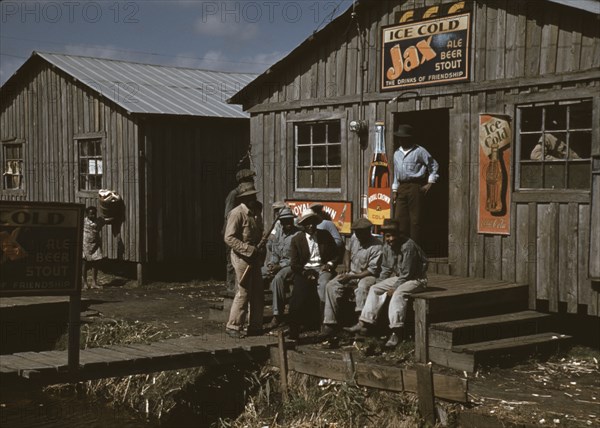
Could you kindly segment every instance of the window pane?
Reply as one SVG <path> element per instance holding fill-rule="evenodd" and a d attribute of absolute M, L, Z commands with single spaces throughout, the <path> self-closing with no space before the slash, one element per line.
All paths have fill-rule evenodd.
<path fill-rule="evenodd" d="M 90 156 L 88 143 L 87 145 L 85 141 L 81 141 L 79 145 L 80 149 L 80 155 L 81 157 L 85 157 Z"/>
<path fill-rule="evenodd" d="M 99 157 L 102 156 L 101 140 L 95 140 L 94 143 L 95 151 L 94 149 L 94 154 Z"/>
<path fill-rule="evenodd" d="M 306 145 L 310 144 L 310 126 L 308 125 L 297 125 L 297 139 L 298 137 L 297 144 L 300 145 Z"/>
<path fill-rule="evenodd" d="M 533 107 L 531 108 L 524 108 L 520 111 L 522 112 L 521 119 L 521 130 L 526 132 L 533 131 L 540 131 L 542 128 L 542 107 Z"/>
<path fill-rule="evenodd" d="M 570 135 L 570 147 L 572 151 L 570 154 L 570 159 L 577 159 L 577 157 L 573 155 L 573 151 L 579 158 L 588 159 L 591 157 L 591 132 L 571 132 Z"/>
<path fill-rule="evenodd" d="M 565 162 L 555 161 L 557 162 L 549 162 L 544 165 L 544 188 L 559 189 L 565 188 Z"/>
<path fill-rule="evenodd" d="M 341 122 L 337 121 L 329 124 L 328 133 L 328 142 L 331 143 L 336 143 L 341 142 L 341 128 L 340 123 Z"/>
<path fill-rule="evenodd" d="M 543 160 L 542 145 L 538 144 L 541 139 L 541 134 L 527 134 L 521 136 L 521 160 Z"/>
<path fill-rule="evenodd" d="M 309 169 L 299 169 L 298 172 L 298 182 L 297 187 L 300 188 L 310 188 L 312 187 L 311 182 L 311 170 Z"/>
<path fill-rule="evenodd" d="M 323 166 L 327 165 L 327 147 L 325 146 L 321 146 L 317 147 L 313 147 L 313 165 L 316 166 Z"/>
<path fill-rule="evenodd" d="M 541 163 L 537 162 L 529 162 L 527 163 L 522 163 L 521 168 L 521 188 L 542 188 L 542 167 Z"/>
<path fill-rule="evenodd" d="M 570 129 L 590 129 L 592 126 L 592 102 L 590 101 L 583 102 L 569 106 L 570 114 Z"/>
<path fill-rule="evenodd" d="M 313 144 L 324 144 L 326 141 L 326 124 L 324 123 L 318 123 L 313 125 L 313 141 L 312 139 Z"/>
<path fill-rule="evenodd" d="M 314 178 L 314 186 L 312 187 L 319 188 L 326 188 L 328 187 L 327 182 L 327 170 L 325 169 L 316 169 L 318 170 L 313 170 Z"/>
<path fill-rule="evenodd" d="M 298 166 L 310 166 L 311 164 L 311 147 L 309 146 L 307 147 L 299 147 L 298 150 Z"/>
<path fill-rule="evenodd" d="M 591 185 L 591 166 L 589 162 L 576 162 L 578 161 L 569 163 L 569 177 L 568 188 L 575 189 L 589 189 Z"/>
<path fill-rule="evenodd" d="M 79 163 L 80 167 L 79 169 L 81 174 L 86 174 L 88 171 L 88 164 L 86 159 L 82 159 Z"/>
<path fill-rule="evenodd" d="M 328 146 L 328 164 L 332 166 L 336 166 L 341 165 L 341 145 L 330 145 L 332 146 Z"/>
<path fill-rule="evenodd" d="M 565 130 L 567 127 L 566 118 L 566 114 L 567 110 L 566 106 L 546 106 L 546 117 L 545 126 L 546 130 Z"/>
<path fill-rule="evenodd" d="M 329 178 L 329 187 L 332 188 L 341 188 L 341 168 L 329 168 L 328 172 Z"/>

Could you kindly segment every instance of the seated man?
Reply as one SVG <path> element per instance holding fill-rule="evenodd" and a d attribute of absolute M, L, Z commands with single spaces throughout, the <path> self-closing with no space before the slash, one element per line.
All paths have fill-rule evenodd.
<path fill-rule="evenodd" d="M 373 224 L 367 219 L 362 217 L 352 223 L 353 235 L 346 244 L 346 251 L 344 257 L 344 267 L 342 273 L 329 282 L 326 287 L 323 333 L 327 335 L 335 333 L 338 322 L 339 300 L 342 296 L 345 287 L 355 287 L 356 305 L 356 311 L 360 313 L 363 308 L 369 289 L 376 281 L 380 268 L 382 249 L 382 244 L 380 240 L 371 234 Z"/>
<path fill-rule="evenodd" d="M 279 326 L 281 323 L 285 305 L 285 297 L 293 278 L 292 270 L 290 266 L 290 250 L 292 238 L 299 231 L 294 225 L 295 216 L 289 208 L 282 208 L 279 214 L 279 222 L 281 225 L 281 229 L 277 235 L 272 239 L 270 256 L 262 270 L 263 280 L 270 282 L 270 287 L 272 291 L 273 301 L 272 305 L 273 317 L 269 328 L 273 329 Z"/>
<path fill-rule="evenodd" d="M 385 302 L 387 295 L 391 295 L 388 314 L 392 333 L 385 346 L 389 348 L 395 347 L 398 343 L 400 330 L 403 326 L 406 313 L 406 305 L 408 296 L 414 293 L 422 291 L 427 287 L 427 278 L 426 274 L 428 261 L 420 247 L 413 241 L 400 233 L 399 221 L 386 219 L 381 229 L 384 234 L 385 243 L 383 247 L 382 270 L 377 283 L 370 288 L 366 301 L 358 322 L 355 326 L 346 328 L 346 332 L 361 333 L 366 332 L 366 326 L 375 324 L 380 311 Z"/>
<path fill-rule="evenodd" d="M 318 329 L 321 320 L 319 299 L 324 300 L 325 285 L 332 279 L 338 260 L 337 249 L 333 238 L 330 233 L 325 230 L 316 229 L 322 219 L 312 211 L 308 210 L 303 212 L 298 221 L 298 226 L 304 229 L 292 238 L 290 253 L 294 287 L 292 291 L 289 310 L 290 338 L 297 339 L 302 325 L 311 329 Z"/>

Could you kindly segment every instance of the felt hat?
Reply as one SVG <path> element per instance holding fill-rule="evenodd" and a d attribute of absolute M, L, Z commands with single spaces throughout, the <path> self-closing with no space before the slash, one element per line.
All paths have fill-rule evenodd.
<path fill-rule="evenodd" d="M 400 229 L 400 225 L 397 219 L 384 219 L 384 222 L 380 229 L 384 232 L 392 232 L 399 233 Z"/>
<path fill-rule="evenodd" d="M 361 230 L 370 229 L 374 225 L 367 218 L 361 217 L 353 222 L 352 221 L 351 229 L 354 230 Z"/>
<path fill-rule="evenodd" d="M 319 216 L 311 210 L 306 210 L 301 213 L 301 214 L 298 221 L 298 225 L 304 226 L 310 224 L 317 224 L 321 223 L 322 220 L 320 216 Z"/>
<path fill-rule="evenodd" d="M 237 198 L 253 195 L 257 194 L 258 192 L 255 188 L 253 183 L 241 183 L 238 187 L 238 191 Z"/>
<path fill-rule="evenodd" d="M 397 128 L 393 134 L 397 137 L 406 138 L 410 138 L 414 137 L 414 131 L 412 126 L 407 124 L 402 124 L 397 127 Z"/>
<path fill-rule="evenodd" d="M 275 209 L 282 209 L 288 206 L 287 205 L 284 201 L 276 201 L 272 204 L 272 208 Z"/>
<path fill-rule="evenodd" d="M 309 206 L 310 209 L 314 211 L 317 210 L 322 210 L 324 207 L 323 203 L 315 202 Z"/>

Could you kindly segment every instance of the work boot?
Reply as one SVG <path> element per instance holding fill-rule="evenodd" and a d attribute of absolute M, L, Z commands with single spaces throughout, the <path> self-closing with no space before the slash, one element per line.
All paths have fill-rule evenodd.
<path fill-rule="evenodd" d="M 246 335 L 241 331 L 228 328 L 226 330 L 226 334 L 230 337 L 234 339 L 242 339 L 246 337 Z"/>
<path fill-rule="evenodd" d="M 351 333 L 359 334 L 363 335 L 367 333 L 367 329 L 362 322 L 359 322 L 353 326 L 349 327 L 345 327 L 344 330 Z"/>
<path fill-rule="evenodd" d="M 334 336 L 337 330 L 336 325 L 332 324 L 324 324 L 321 331 L 323 336 Z"/>
<path fill-rule="evenodd" d="M 270 323 L 267 327 L 269 329 L 274 329 L 280 326 L 282 323 L 279 315 L 274 315 Z"/>
<path fill-rule="evenodd" d="M 386 347 L 384 348 L 392 349 L 396 347 L 399 343 L 399 338 L 395 331 L 393 332 L 384 346 Z"/>

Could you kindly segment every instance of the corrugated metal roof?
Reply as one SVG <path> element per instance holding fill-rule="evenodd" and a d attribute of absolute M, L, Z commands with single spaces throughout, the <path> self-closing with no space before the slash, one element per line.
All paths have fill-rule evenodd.
<path fill-rule="evenodd" d="M 39 56 L 98 93 L 132 113 L 181 115 L 229 118 L 246 118 L 250 116 L 239 106 L 227 104 L 226 100 L 256 78 L 257 74 L 223 72 L 145 64 L 116 60 L 48 53 L 33 52 Z"/>
<path fill-rule="evenodd" d="M 600 0 L 549 0 L 549 1 L 571 7 L 579 9 L 596 14 L 600 14 Z"/>

